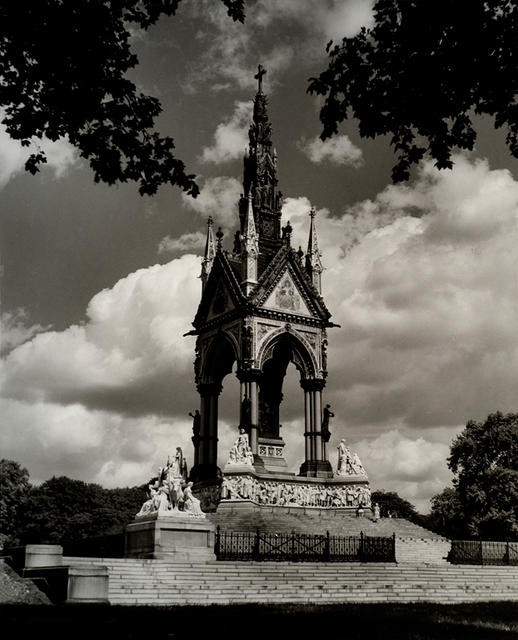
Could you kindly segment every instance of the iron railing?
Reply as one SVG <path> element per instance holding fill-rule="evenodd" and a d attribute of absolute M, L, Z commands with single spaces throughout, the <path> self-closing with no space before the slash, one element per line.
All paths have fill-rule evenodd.
<path fill-rule="evenodd" d="M 518 542 L 502 541 L 460 540 L 453 540 L 450 553 L 448 558 L 451 563 L 456 564 L 504 565 L 509 565 L 518 566 Z"/>
<path fill-rule="evenodd" d="M 395 562 L 395 534 L 391 537 L 373 537 L 360 534 L 360 536 L 333 536 L 328 533 L 321 535 L 298 533 L 268 533 L 259 531 L 238 531 L 222 530 L 218 527 L 216 533 L 215 553 L 218 560 L 249 561 L 290 561 L 313 562 Z"/>

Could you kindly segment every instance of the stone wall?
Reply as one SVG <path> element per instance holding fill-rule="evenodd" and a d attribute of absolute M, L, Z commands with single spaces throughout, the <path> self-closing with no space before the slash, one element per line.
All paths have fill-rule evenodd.
<path fill-rule="evenodd" d="M 450 603 L 484 601 L 518 601 L 518 567 L 441 566 L 406 564 L 371 564 L 267 563 L 216 562 L 205 564 L 173 564 L 158 560 L 98 559 L 110 571 L 109 600 L 112 604 L 145 604 L 168 605 L 178 604 L 289 603 L 403 602 L 429 602 Z M 94 563 L 95 559 L 65 558 L 65 562 L 70 562 L 77 566 L 82 563 Z"/>

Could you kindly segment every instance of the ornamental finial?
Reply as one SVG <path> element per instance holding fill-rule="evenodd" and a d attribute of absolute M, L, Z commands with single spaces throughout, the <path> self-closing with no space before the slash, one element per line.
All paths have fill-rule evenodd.
<path fill-rule="evenodd" d="M 258 71 L 254 78 L 258 80 L 258 93 L 262 93 L 262 79 L 263 77 L 267 72 L 262 65 L 258 65 Z"/>

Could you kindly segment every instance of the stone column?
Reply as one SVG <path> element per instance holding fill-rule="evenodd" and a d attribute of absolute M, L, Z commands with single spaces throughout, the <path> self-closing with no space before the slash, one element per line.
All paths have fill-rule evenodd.
<path fill-rule="evenodd" d="M 201 383 L 197 385 L 200 396 L 200 431 L 198 448 L 195 454 L 195 464 L 191 472 L 193 479 L 209 478 L 213 476 L 217 476 L 217 453 L 218 431 L 218 398 L 222 388 L 221 383 Z"/>
<path fill-rule="evenodd" d="M 305 451 L 306 459 L 300 469 L 299 475 L 310 477 L 332 477 L 332 471 L 330 463 L 326 460 L 326 449 L 322 439 L 321 427 L 322 423 L 322 390 L 325 384 L 325 380 L 321 379 L 307 379 L 300 382 L 305 394 Z"/>
<path fill-rule="evenodd" d="M 242 406 L 244 400 L 250 400 L 250 425 L 244 425 L 249 431 L 249 442 L 251 449 L 254 454 L 258 454 L 258 385 L 257 378 L 259 373 L 255 371 L 239 371 L 237 376 L 240 381 L 240 402 Z M 240 414 L 240 420 L 244 417 Z"/>

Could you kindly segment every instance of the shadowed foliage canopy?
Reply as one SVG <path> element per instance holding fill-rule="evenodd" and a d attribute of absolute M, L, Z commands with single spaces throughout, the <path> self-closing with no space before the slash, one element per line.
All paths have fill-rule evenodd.
<path fill-rule="evenodd" d="M 371 495 L 371 500 L 372 504 L 379 503 L 381 517 L 394 517 L 407 519 L 414 522 L 420 522 L 421 516 L 410 502 L 401 497 L 395 492 L 380 490 L 374 490 Z"/>
<path fill-rule="evenodd" d="M 173 155 L 174 144 L 172 138 L 161 136 L 154 128 L 154 120 L 162 110 L 157 98 L 142 94 L 126 76 L 126 72 L 138 64 L 138 59 L 131 49 L 131 35 L 138 29 L 147 29 L 161 17 L 174 15 L 181 0 L 7 0 L 0 5 L 0 117 L 9 135 L 25 146 L 46 138 L 52 141 L 66 137 L 89 162 L 96 180 L 111 184 L 132 181 L 138 183 L 140 194 L 153 194 L 161 184 L 176 185 L 195 197 L 199 190 L 192 175 L 186 174 L 184 163 Z M 244 21 L 244 0 L 221 0 L 234 20 Z M 30 155 L 24 167 L 33 174 L 46 159 L 44 151 L 39 147 Z"/>
<path fill-rule="evenodd" d="M 110 535 L 121 532 L 139 510 L 147 495 L 144 487 L 106 489 L 97 484 L 81 482 L 64 476 L 51 478 L 39 486 L 31 488 L 24 507 L 19 532 L 19 537 L 23 543 L 66 543 L 75 542 L 91 537 Z"/>
<path fill-rule="evenodd" d="M 494 116 L 495 127 L 507 126 L 507 143 L 512 155 L 518 158 L 518 0 L 378 0 L 374 7 L 374 26 L 336 45 L 328 44 L 329 66 L 319 77 L 310 79 L 309 91 L 326 97 L 320 116 L 323 126 L 322 138 L 326 139 L 338 132 L 338 125 L 352 115 L 359 120 L 360 136 L 372 138 L 388 134 L 397 156 L 392 175 L 394 181 L 408 180 L 411 165 L 419 162 L 428 151 L 439 169 L 452 167 L 451 155 L 455 148 L 472 150 L 477 135 L 472 122 L 473 113 Z"/>
<path fill-rule="evenodd" d="M 6 459 L 0 459 L 0 549 L 4 542 L 15 536 L 19 525 L 19 518 L 25 502 L 30 487 L 29 482 L 29 474 L 27 470 L 14 461 Z"/>
<path fill-rule="evenodd" d="M 487 539 L 502 539 L 509 538 L 518 539 L 518 414 L 503 415 L 499 412 L 488 416 L 485 422 L 469 421 L 464 430 L 452 443 L 449 465 L 455 476 L 454 482 L 469 534 Z"/>

